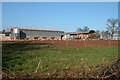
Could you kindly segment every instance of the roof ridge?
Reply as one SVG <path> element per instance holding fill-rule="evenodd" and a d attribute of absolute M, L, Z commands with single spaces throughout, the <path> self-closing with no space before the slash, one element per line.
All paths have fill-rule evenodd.
<path fill-rule="evenodd" d="M 54 29 L 47 29 L 37 28 L 33 28 L 21 27 L 15 27 L 11 26 L 13 27 L 7 27 L 10 29 L 16 28 L 20 29 L 24 29 L 29 30 L 30 29 L 35 30 L 39 30 L 52 31 L 56 31 L 65 32 L 60 30 Z"/>

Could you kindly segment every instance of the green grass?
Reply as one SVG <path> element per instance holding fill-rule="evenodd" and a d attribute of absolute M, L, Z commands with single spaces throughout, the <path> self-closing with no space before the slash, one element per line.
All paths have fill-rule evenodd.
<path fill-rule="evenodd" d="M 2 61 L 3 61 L 2 65 L 3 69 L 9 69 L 13 72 L 15 73 L 24 71 L 28 71 L 30 73 L 34 73 L 36 69 L 39 62 L 40 60 L 40 65 L 38 71 L 38 72 L 42 72 L 42 75 L 54 72 L 59 69 L 69 69 L 69 73 L 74 71 L 79 68 L 80 70 L 83 66 L 87 71 L 88 67 L 85 67 L 85 65 L 90 67 L 95 66 L 99 66 L 107 62 L 109 62 L 108 63 L 113 61 L 113 59 L 118 57 L 118 47 L 116 46 L 86 46 L 88 47 L 82 46 L 69 46 L 51 45 L 45 45 L 29 43 L 24 43 L 6 42 L 1 43 L 3 44 Z M 67 74 L 63 72 L 62 75 Z"/>

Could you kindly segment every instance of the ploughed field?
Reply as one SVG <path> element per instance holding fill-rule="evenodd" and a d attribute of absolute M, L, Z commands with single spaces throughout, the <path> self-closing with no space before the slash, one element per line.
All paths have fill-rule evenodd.
<path fill-rule="evenodd" d="M 120 43 L 120 40 L 85 40 L 87 41 L 81 40 L 28 40 L 30 41 L 24 40 L 18 40 L 20 41 L 16 40 L 18 41 L 10 41 L 13 42 L 21 42 L 34 43 L 48 44 L 51 45 L 59 45 L 72 46 L 118 46 L 119 45 L 120 47 L 119 41 Z"/>
<path fill-rule="evenodd" d="M 12 79 L 39 78 L 109 78 L 114 75 L 115 71 L 118 71 L 117 68 L 113 68 L 112 65 L 115 64 L 118 59 L 118 46 L 73 46 L 55 45 L 50 45 L 46 43 L 39 43 L 41 42 L 34 43 L 30 43 L 12 42 L 2 42 L 2 60 L 3 74 L 3 78 L 6 79 Z"/>

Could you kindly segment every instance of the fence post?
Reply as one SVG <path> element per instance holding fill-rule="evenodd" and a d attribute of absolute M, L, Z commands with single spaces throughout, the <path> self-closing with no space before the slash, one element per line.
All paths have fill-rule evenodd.
<path fill-rule="evenodd" d="M 68 47 L 68 43 L 66 39 L 66 44 Z"/>
<path fill-rule="evenodd" d="M 84 40 L 84 44 L 86 48 L 86 40 Z"/>
<path fill-rule="evenodd" d="M 108 40 L 109 46 L 111 46 L 111 44 L 110 40 Z"/>

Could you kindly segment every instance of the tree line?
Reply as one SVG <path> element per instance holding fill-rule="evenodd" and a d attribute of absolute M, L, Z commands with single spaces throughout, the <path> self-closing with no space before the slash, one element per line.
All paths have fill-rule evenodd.
<path fill-rule="evenodd" d="M 114 34 L 117 34 L 117 38 L 120 33 L 120 20 L 111 18 L 107 20 L 106 29 L 104 31 L 96 30 L 96 33 L 95 38 L 100 38 L 100 36 L 103 40 L 103 38 L 110 39 L 114 38 Z M 79 32 L 84 31 L 88 31 L 91 29 L 87 26 L 86 26 L 82 28 L 79 28 L 75 31 Z"/>

